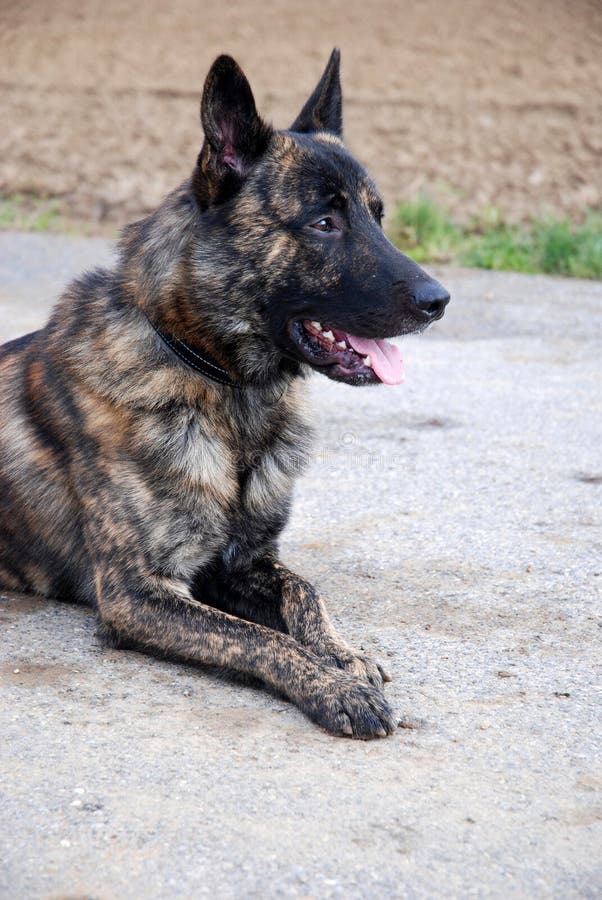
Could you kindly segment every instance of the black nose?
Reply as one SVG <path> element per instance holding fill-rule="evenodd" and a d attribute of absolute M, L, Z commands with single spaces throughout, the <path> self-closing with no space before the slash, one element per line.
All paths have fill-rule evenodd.
<path fill-rule="evenodd" d="M 450 295 L 440 283 L 433 279 L 419 281 L 415 287 L 413 293 L 413 301 L 415 306 L 433 320 L 441 318 L 450 299 Z"/>

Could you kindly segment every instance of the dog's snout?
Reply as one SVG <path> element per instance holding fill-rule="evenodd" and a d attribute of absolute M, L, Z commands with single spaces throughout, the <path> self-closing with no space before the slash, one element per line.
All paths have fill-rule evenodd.
<path fill-rule="evenodd" d="M 429 316 L 430 319 L 439 319 L 443 314 L 446 306 L 450 299 L 450 295 L 447 291 L 440 283 L 433 279 L 430 279 L 418 282 L 413 292 L 413 303 L 419 310 Z"/>

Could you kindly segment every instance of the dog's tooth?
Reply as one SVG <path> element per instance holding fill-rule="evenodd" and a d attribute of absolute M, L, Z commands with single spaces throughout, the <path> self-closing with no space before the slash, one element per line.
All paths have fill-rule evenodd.
<path fill-rule="evenodd" d="M 345 341 L 338 341 L 337 343 L 336 341 L 336 346 L 341 349 L 346 349 L 347 347 L 347 345 Z"/>
<path fill-rule="evenodd" d="M 311 321 L 312 326 L 319 331 L 322 331 L 322 326 L 319 322 L 315 321 Z"/>
<path fill-rule="evenodd" d="M 332 331 L 325 331 L 327 332 L 323 332 L 323 337 L 330 341 L 334 341 L 334 335 Z"/>
<path fill-rule="evenodd" d="M 367 355 L 367 356 L 363 358 L 364 365 L 368 367 L 371 367 L 371 359 L 370 355 Z"/>

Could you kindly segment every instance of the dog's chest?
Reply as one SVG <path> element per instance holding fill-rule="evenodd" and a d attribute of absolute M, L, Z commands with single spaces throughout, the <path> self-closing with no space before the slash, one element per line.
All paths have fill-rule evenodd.
<path fill-rule="evenodd" d="M 272 539 L 284 523 L 294 480 L 306 461 L 308 449 L 308 429 L 297 402 L 285 402 L 276 407 L 238 399 L 222 409 L 182 408 L 165 415 L 157 415 L 146 427 L 144 437 L 155 464 L 154 486 L 163 499 L 158 517 L 166 526 L 161 533 L 171 541 L 170 569 L 184 574 L 196 565 L 203 565 L 217 554 L 228 556 L 252 553 L 254 548 Z"/>

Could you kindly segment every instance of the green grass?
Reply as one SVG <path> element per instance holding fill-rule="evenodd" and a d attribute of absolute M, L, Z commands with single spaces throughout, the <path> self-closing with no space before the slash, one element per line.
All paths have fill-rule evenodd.
<path fill-rule="evenodd" d="M 58 231 L 63 230 L 63 224 L 55 201 L 27 194 L 13 194 L 9 195 L 0 195 L 0 229 L 11 229 L 33 231 Z"/>
<path fill-rule="evenodd" d="M 469 266 L 534 273 L 540 272 L 586 278 L 602 278 L 602 210 L 589 210 L 582 223 L 576 224 L 567 219 L 548 217 L 537 219 L 528 225 L 516 225 L 506 222 L 497 209 L 489 208 L 465 226 L 455 223 L 449 214 L 429 197 L 422 196 L 398 205 L 390 229 L 390 235 L 394 243 L 420 262 L 453 261 Z"/>

